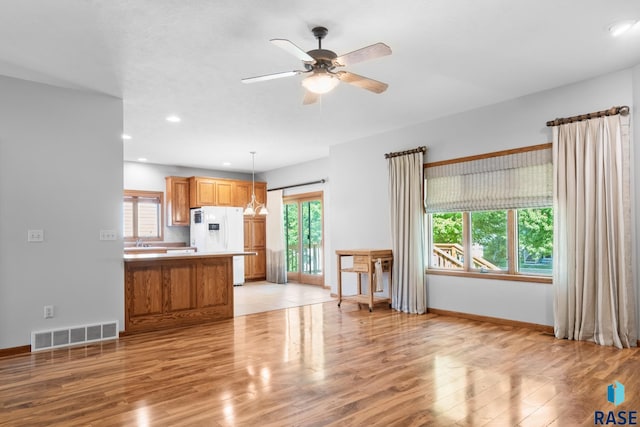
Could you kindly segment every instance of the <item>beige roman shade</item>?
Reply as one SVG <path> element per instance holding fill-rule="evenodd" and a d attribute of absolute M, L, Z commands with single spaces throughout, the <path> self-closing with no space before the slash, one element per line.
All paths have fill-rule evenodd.
<path fill-rule="evenodd" d="M 431 213 L 440 212 L 453 212 L 542 207 L 551 206 L 553 202 L 552 161 L 551 147 L 510 154 L 433 166 L 425 168 L 426 194 L 426 210 Z"/>

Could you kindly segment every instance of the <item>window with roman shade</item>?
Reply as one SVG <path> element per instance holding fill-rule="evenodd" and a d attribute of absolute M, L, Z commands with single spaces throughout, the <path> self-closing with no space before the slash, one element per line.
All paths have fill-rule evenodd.
<path fill-rule="evenodd" d="M 430 245 L 428 265 L 431 272 L 436 273 L 459 274 L 515 280 L 539 281 L 547 284 L 552 273 L 551 265 L 553 248 L 553 168 L 551 144 L 539 145 L 426 164 L 425 169 L 425 204 L 427 215 L 427 237 Z"/>
<path fill-rule="evenodd" d="M 425 169 L 426 187 L 426 209 L 428 213 L 463 211 L 473 211 L 551 206 L 553 201 L 552 164 L 552 156 L 551 147 L 540 149 L 533 149 L 526 151 L 467 160 L 458 162 L 443 162 L 439 164 L 428 165 Z"/>

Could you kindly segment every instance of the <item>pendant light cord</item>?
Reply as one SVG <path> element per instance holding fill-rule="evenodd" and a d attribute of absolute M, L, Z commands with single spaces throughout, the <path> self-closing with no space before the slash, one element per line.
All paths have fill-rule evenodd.
<path fill-rule="evenodd" d="M 251 151 L 252 157 L 252 204 L 256 203 L 255 202 L 255 151 Z M 253 205 L 252 208 L 253 206 L 255 210 L 255 208 Z"/>

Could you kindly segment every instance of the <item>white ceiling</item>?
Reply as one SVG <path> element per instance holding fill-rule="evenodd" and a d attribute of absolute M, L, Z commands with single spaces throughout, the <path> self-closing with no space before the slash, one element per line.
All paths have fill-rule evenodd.
<path fill-rule="evenodd" d="M 231 161 L 230 171 L 251 171 L 251 151 L 256 151 L 256 171 L 264 171 L 327 156 L 332 145 L 577 81 L 640 63 L 640 24 L 630 33 L 614 40 L 606 30 L 612 23 L 624 19 L 640 19 L 640 0 L 398 0 L 327 0 L 321 1 L 279 0 L 2 0 L 0 11 L 0 74 L 69 87 L 89 89 L 124 99 L 124 132 L 133 138 L 124 144 L 125 161 L 146 157 L 150 162 L 225 170 L 221 163 Z M 316 105 L 302 106 L 301 76 L 245 85 L 240 78 L 302 68 L 300 61 L 268 41 L 273 38 L 286 38 L 307 51 L 318 47 L 309 29 L 320 24 L 330 29 L 322 47 L 341 54 L 381 41 L 392 47 L 393 55 L 353 65 L 348 70 L 389 84 L 389 90 L 379 95 L 342 83 Z M 168 114 L 179 114 L 183 122 L 174 125 L 164 120 Z"/>

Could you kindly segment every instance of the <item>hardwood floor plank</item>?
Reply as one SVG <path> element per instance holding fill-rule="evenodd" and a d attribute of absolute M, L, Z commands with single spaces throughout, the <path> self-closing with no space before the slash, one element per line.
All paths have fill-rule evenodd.
<path fill-rule="evenodd" d="M 618 350 L 589 343 L 558 340 L 544 333 L 516 327 L 435 315 L 413 316 L 382 308 L 370 312 L 345 303 L 340 309 L 334 302 L 253 314 L 213 323 L 158 332 L 127 335 L 117 341 L 0 358 L 0 426 L 58 425 L 63 426 L 275 426 L 450 425 L 469 426 L 592 425 L 594 410 L 640 410 L 640 356 L 637 349 Z M 618 379 L 629 391 L 624 402 L 616 408 L 606 401 L 606 386 Z"/>

